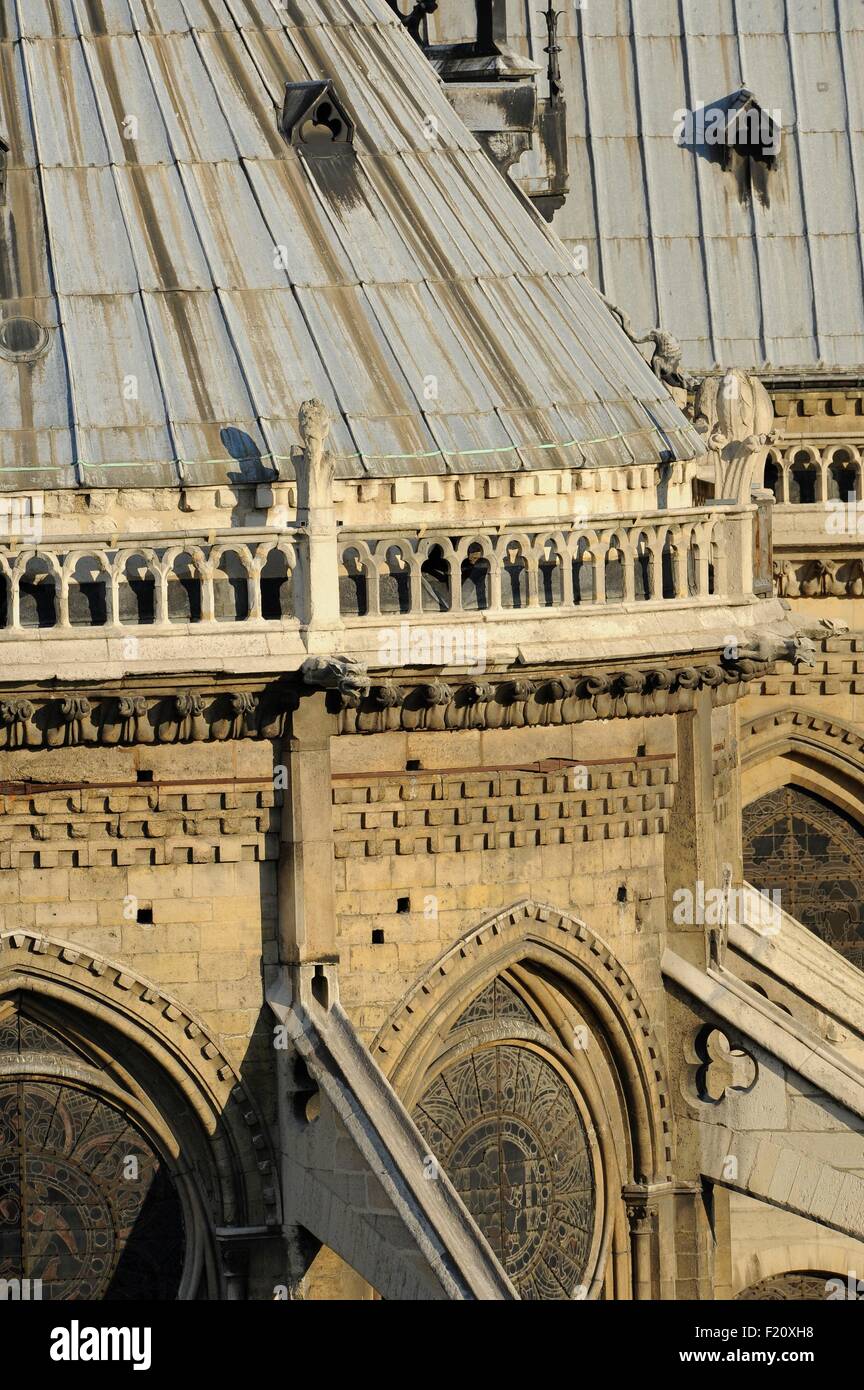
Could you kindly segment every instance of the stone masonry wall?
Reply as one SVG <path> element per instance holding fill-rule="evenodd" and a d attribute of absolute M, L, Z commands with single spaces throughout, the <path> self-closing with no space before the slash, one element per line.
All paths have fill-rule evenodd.
<path fill-rule="evenodd" d="M 264 1009 L 262 963 L 276 959 L 276 868 L 278 821 L 270 744 L 249 741 L 208 747 L 200 745 L 129 750 L 65 750 L 4 755 L 0 766 L 0 929 L 27 928 L 95 951 L 154 982 L 196 1013 L 257 1095 L 265 1113 L 272 1113 L 271 1025 Z"/>
<path fill-rule="evenodd" d="M 663 840 L 676 782 L 675 721 L 671 717 L 597 722 L 581 726 L 456 733 L 339 738 L 333 744 L 336 879 L 343 1002 L 366 1042 L 372 1038 L 408 987 L 458 936 L 522 898 L 534 898 L 582 916 L 620 958 L 661 1027 L 663 1011 L 659 964 L 665 920 Z"/>

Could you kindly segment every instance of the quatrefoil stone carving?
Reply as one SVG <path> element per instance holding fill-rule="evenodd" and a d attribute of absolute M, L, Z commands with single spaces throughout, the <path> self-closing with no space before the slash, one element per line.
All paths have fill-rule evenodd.
<path fill-rule="evenodd" d="M 756 1079 L 757 1069 L 754 1059 L 744 1050 L 733 1047 L 724 1033 L 714 1028 L 698 1044 L 698 1051 L 704 1060 L 697 1077 L 697 1084 L 701 1099 L 719 1103 L 730 1090 L 747 1090 Z"/>

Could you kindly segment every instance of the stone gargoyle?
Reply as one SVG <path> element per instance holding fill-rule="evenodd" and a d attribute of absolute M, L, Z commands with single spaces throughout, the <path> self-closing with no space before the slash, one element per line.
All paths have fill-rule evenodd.
<path fill-rule="evenodd" d="M 366 665 L 352 658 L 336 656 L 332 657 L 315 656 L 305 659 L 299 671 L 305 684 L 316 689 L 335 690 L 344 696 L 360 699 L 364 699 L 370 694 L 371 682 Z"/>
<path fill-rule="evenodd" d="M 651 370 L 668 387 L 694 389 L 698 384 L 697 380 L 682 369 L 682 348 L 674 334 L 656 327 L 641 335 L 637 333 L 627 313 L 601 293 L 600 297 L 626 334 L 635 345 L 653 343 L 653 350 L 650 362 Z"/>
<path fill-rule="evenodd" d="M 738 648 L 735 654 L 734 663 L 740 670 L 746 670 L 748 666 L 754 668 L 779 661 L 785 661 L 793 664 L 814 665 L 817 655 L 817 648 L 812 639 L 800 630 L 790 635 L 783 636 L 771 633 L 756 633 L 750 642 Z"/>

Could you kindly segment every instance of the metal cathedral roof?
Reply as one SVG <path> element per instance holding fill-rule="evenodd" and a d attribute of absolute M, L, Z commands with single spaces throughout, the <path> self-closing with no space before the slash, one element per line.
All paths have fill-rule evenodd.
<path fill-rule="evenodd" d="M 858 0 L 594 0 L 565 14 L 561 61 L 568 106 L 571 195 L 555 226 L 566 242 L 587 247 L 591 278 L 642 327 L 659 323 L 679 338 L 690 370 L 710 370 L 717 365 L 785 372 L 861 372 L 864 361 L 864 5 Z M 741 197 L 734 176 L 700 152 L 676 143 L 677 114 L 728 97 L 746 86 L 766 112 L 776 112 L 782 128 L 781 158 L 767 178 L 767 199 Z"/>
<path fill-rule="evenodd" d="M 653 462 L 702 453 L 700 441 L 549 230 L 506 184 L 451 109 L 429 64 L 382 0 L 0 0 L 0 132 L 10 148 L 0 244 L 0 487 L 164 485 L 289 475 L 300 402 L 319 396 L 331 410 L 338 473 L 342 477 Z M 353 144 L 321 156 L 293 146 L 279 128 L 287 84 L 328 80 L 354 126 Z M 47 332 L 35 331 L 10 319 L 33 319 Z"/>

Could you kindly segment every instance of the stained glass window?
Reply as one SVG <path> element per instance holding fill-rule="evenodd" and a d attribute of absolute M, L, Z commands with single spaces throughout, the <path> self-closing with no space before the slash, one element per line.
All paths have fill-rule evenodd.
<path fill-rule="evenodd" d="M 64 1060 L 77 1055 L 43 1025 L 18 1013 L 0 1019 L 0 1054 L 7 1067 L 20 1057 L 21 1074 L 10 1071 L 0 1079 L 0 1280 L 40 1280 L 42 1300 L 126 1300 L 175 1298 L 179 1286 L 183 1252 L 183 1218 L 178 1194 L 164 1162 L 140 1127 L 96 1089 L 69 1078 L 27 1074 L 28 1059 L 35 1053 L 53 1055 L 52 1071 L 61 1071 Z"/>
<path fill-rule="evenodd" d="M 746 808 L 743 814 L 744 863 L 745 877 L 760 890 L 780 891 L 780 906 L 858 967 L 864 969 L 864 834 L 852 820 L 820 798 L 795 787 L 784 787 L 763 797 Z"/>
<path fill-rule="evenodd" d="M 535 1049 L 515 1041 L 479 1048 L 444 1068 L 428 1086 L 413 1115 L 416 1123 L 524 1299 L 563 1300 L 578 1296 L 589 1260 L 595 1217 L 595 1181 L 588 1137 L 570 1084 L 553 1064 Z"/>

